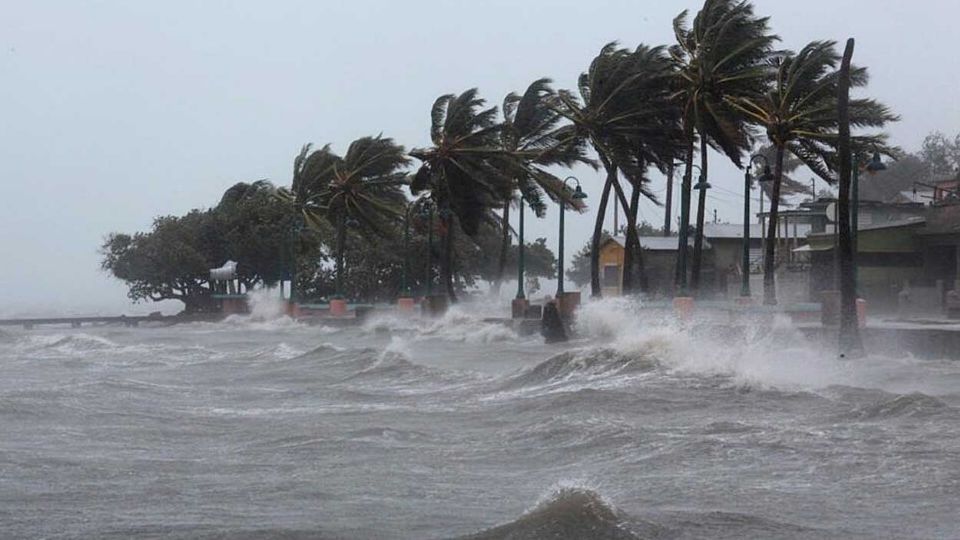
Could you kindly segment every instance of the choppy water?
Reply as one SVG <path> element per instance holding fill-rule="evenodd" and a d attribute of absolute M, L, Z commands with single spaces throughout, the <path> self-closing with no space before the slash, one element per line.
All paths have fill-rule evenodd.
<path fill-rule="evenodd" d="M 883 357 L 844 362 L 805 348 L 800 339 L 691 337 L 680 328 L 638 317 L 625 305 L 608 302 L 587 306 L 580 321 L 581 340 L 552 347 L 458 310 L 431 323 L 384 319 L 346 330 L 303 326 L 282 318 L 259 322 L 237 317 L 222 323 L 169 327 L 0 330 L 0 521 L 1 537 L 348 538 L 952 538 L 960 536 L 960 363 Z"/>

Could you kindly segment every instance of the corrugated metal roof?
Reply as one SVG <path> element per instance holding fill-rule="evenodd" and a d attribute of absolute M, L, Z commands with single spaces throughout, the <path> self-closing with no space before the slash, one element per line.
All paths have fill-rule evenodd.
<path fill-rule="evenodd" d="M 737 224 L 708 223 L 704 225 L 704 235 L 707 238 L 722 239 L 743 239 L 743 224 Z M 811 229 L 811 225 L 807 223 L 788 223 L 789 234 L 792 238 L 794 234 L 794 226 L 796 226 L 796 234 L 801 237 L 806 236 Z M 750 224 L 750 235 L 753 239 L 762 237 L 761 224 Z"/>

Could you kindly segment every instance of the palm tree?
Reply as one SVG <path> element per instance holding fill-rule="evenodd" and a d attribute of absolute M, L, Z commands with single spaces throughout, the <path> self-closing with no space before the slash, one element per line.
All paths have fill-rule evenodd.
<path fill-rule="evenodd" d="M 342 293 L 343 260 L 348 226 L 382 237 L 391 234 L 391 225 L 403 219 L 406 199 L 401 187 L 407 184 L 407 176 L 403 169 L 410 163 L 403 148 L 388 137 L 361 137 L 352 142 L 343 158 L 334 153 L 328 145 L 311 153 L 309 145 L 304 146 L 296 160 L 292 192 L 306 223 L 316 228 L 321 217 L 336 229 L 336 291 Z"/>
<path fill-rule="evenodd" d="M 586 208 L 581 199 L 575 199 L 560 179 L 548 171 L 546 167 L 559 165 L 570 167 L 579 162 L 595 166 L 594 162 L 586 157 L 581 139 L 572 136 L 574 127 L 568 124 L 561 125 L 563 117 L 549 106 L 549 99 L 555 94 L 550 86 L 550 79 L 542 78 L 532 82 L 522 96 L 512 92 L 505 97 L 502 107 L 503 123 L 500 138 L 502 148 L 507 152 L 518 155 L 526 164 L 516 182 L 523 198 L 540 218 L 546 210 L 542 195 L 546 194 L 554 202 L 564 201 L 579 212 Z M 515 197 L 511 196 L 503 205 L 501 228 L 502 237 L 498 268 L 494 289 L 498 291 L 506 263 L 510 242 L 509 211 Z"/>
<path fill-rule="evenodd" d="M 437 206 L 444 235 L 444 255 L 441 259 L 441 275 L 451 301 L 456 300 L 453 284 L 453 264 L 452 257 L 455 228 L 459 228 L 470 237 L 476 236 L 482 221 L 497 222 L 491 211 L 510 198 L 517 186 L 517 178 L 523 175 L 524 162 L 516 155 L 501 148 L 500 133 L 503 127 L 497 120 L 497 107 L 484 108 L 485 102 L 474 88 L 457 95 L 449 94 L 441 96 L 435 101 L 431 113 L 431 135 L 432 147 L 411 150 L 410 155 L 421 162 L 410 187 L 413 195 L 429 190 L 429 196 Z"/>
<path fill-rule="evenodd" d="M 680 138 L 679 111 L 671 99 L 672 66 L 664 48 L 641 45 L 634 51 L 618 47 L 616 43 L 608 43 L 578 80 L 579 98 L 569 91 L 560 90 L 553 101 L 555 109 L 572 123 L 574 129 L 571 133 L 591 144 L 607 174 L 600 200 L 591 245 L 591 290 L 594 297 L 601 296 L 599 273 L 599 250 L 607 204 L 612 190 L 627 212 L 628 219 L 626 260 L 624 266 L 623 286 L 626 292 L 632 288 L 633 259 L 642 257 L 638 239 L 636 219 L 640 195 L 655 201 L 655 197 L 649 189 L 645 171 L 650 163 L 664 171 L 677 155 Z M 621 172 L 634 189 L 629 203 L 618 179 Z M 640 264 L 642 286 L 644 281 Z"/>
<path fill-rule="evenodd" d="M 787 153 L 798 159 L 818 176 L 829 182 L 834 182 L 837 165 L 838 128 L 837 101 L 840 56 L 835 49 L 836 43 L 832 41 L 813 41 L 797 53 L 787 52 L 773 57 L 768 61 L 776 74 L 775 81 L 768 91 L 758 96 L 730 97 L 729 102 L 744 114 L 747 119 L 765 130 L 767 138 L 775 151 L 768 238 L 774 238 L 777 229 L 779 206 Z M 862 128 L 878 128 L 898 119 L 886 106 L 872 99 L 853 99 L 848 106 L 851 126 Z M 777 304 L 775 281 L 775 254 L 776 242 L 766 242 L 764 264 L 764 303 L 770 305 Z M 873 148 L 887 152 L 882 135 L 864 135 L 850 138 L 854 148 Z M 868 82 L 867 69 L 853 67 L 850 72 L 850 86 L 863 88 Z"/>
<path fill-rule="evenodd" d="M 677 92 L 675 96 L 683 109 L 683 122 L 685 138 L 685 171 L 681 187 L 681 200 L 683 221 L 680 225 L 680 242 L 678 250 L 679 288 L 683 294 L 686 288 L 687 237 L 695 143 L 699 140 L 700 166 L 703 182 L 708 178 L 708 147 L 715 147 L 740 167 L 743 153 L 751 146 L 749 128 L 736 109 L 728 105 L 728 97 L 751 96 L 764 92 L 769 80 L 769 69 L 765 62 L 777 37 L 768 33 L 768 18 L 755 16 L 750 2 L 735 0 L 707 0 L 688 28 L 686 10 L 677 16 L 673 23 L 677 44 L 670 48 L 677 70 Z M 691 275 L 692 289 L 698 290 L 702 249 L 703 211 L 706 200 L 706 190 L 701 188 Z"/>

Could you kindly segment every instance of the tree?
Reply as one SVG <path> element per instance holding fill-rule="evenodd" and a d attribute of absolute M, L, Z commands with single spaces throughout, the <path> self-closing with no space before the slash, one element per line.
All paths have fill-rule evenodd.
<path fill-rule="evenodd" d="M 651 164 L 665 171 L 677 154 L 680 139 L 679 112 L 671 98 L 671 65 L 664 48 L 641 45 L 633 51 L 618 47 L 614 42 L 605 46 L 578 80 L 579 98 L 567 90 L 559 91 L 554 100 L 556 110 L 574 125 L 574 135 L 590 143 L 607 175 L 600 198 L 592 240 L 591 259 L 591 292 L 596 298 L 601 295 L 599 275 L 599 247 L 608 200 L 612 189 L 627 212 L 629 253 L 638 260 L 642 255 L 636 235 L 636 218 L 640 195 L 656 201 L 648 186 L 645 170 Z M 633 263 L 624 267 L 624 290 L 633 290 Z M 632 186 L 631 202 L 627 200 L 619 180 L 622 173 Z M 641 272 L 640 279 L 642 289 L 645 281 Z"/>
<path fill-rule="evenodd" d="M 336 249 L 337 288 L 342 288 L 344 254 L 348 225 L 362 233 L 365 238 L 371 235 L 384 237 L 392 230 L 391 225 L 403 220 L 406 199 L 401 189 L 406 183 L 406 174 L 403 170 L 409 162 L 402 146 L 395 144 L 391 138 L 377 137 L 361 137 L 351 143 L 345 155 L 341 157 L 334 153 L 328 145 L 306 156 L 301 173 L 295 175 L 293 189 L 307 211 L 321 211 L 327 222 L 336 229 Z"/>
<path fill-rule="evenodd" d="M 102 260 L 101 268 L 127 283 L 129 288 L 128 297 L 135 302 L 143 301 L 180 300 L 188 313 L 215 310 L 209 279 L 209 268 L 223 263 L 215 261 L 205 247 L 208 241 L 216 242 L 215 223 L 209 211 L 195 210 L 182 217 L 168 216 L 155 218 L 151 232 L 131 235 L 115 233 L 109 235 L 101 247 Z"/>
<path fill-rule="evenodd" d="M 582 200 L 572 199 L 572 193 L 563 185 L 563 181 L 545 167 L 558 166 L 572 167 L 577 162 L 596 165 L 584 155 L 584 145 L 581 139 L 573 136 L 573 126 L 560 123 L 564 118 L 549 106 L 549 99 L 554 95 L 549 79 L 542 78 L 532 82 L 522 96 L 512 93 L 508 94 L 502 103 L 503 122 L 500 134 L 501 145 L 506 152 L 517 155 L 526 163 L 518 172 L 523 173 L 516 180 L 523 202 L 527 202 L 538 217 L 542 217 L 545 211 L 543 193 L 556 203 L 563 201 L 580 212 L 585 208 Z M 506 265 L 510 244 L 509 210 L 514 197 L 504 200 L 501 224 L 501 240 L 498 272 L 492 289 L 498 291 Z"/>
<path fill-rule="evenodd" d="M 773 85 L 764 93 L 756 96 L 730 96 L 727 101 L 738 109 L 752 122 L 765 130 L 766 136 L 775 149 L 771 202 L 767 238 L 776 238 L 781 187 L 784 179 L 785 158 L 788 153 L 798 159 L 818 176 L 829 182 L 833 182 L 837 163 L 838 133 L 837 100 L 840 75 L 836 68 L 840 60 L 833 41 L 813 41 L 796 54 L 788 52 L 772 57 L 769 62 L 776 75 Z M 849 116 L 851 125 L 860 128 L 876 128 L 897 119 L 887 107 L 872 99 L 855 99 L 850 102 Z M 764 271 L 764 304 L 773 305 L 777 304 L 775 282 L 775 242 L 770 241 L 765 244 Z M 852 146 L 862 149 L 878 148 L 890 153 L 883 143 L 884 139 L 882 135 L 864 135 L 851 138 Z M 863 87 L 868 83 L 867 69 L 853 67 L 850 73 L 850 84 L 854 87 Z"/>
<path fill-rule="evenodd" d="M 952 140 L 940 132 L 935 131 L 925 137 L 920 152 L 920 156 L 929 167 L 929 174 L 933 180 L 952 179 L 960 172 L 960 134 L 956 135 Z"/>
<path fill-rule="evenodd" d="M 693 161 L 696 141 L 699 140 L 700 166 L 703 182 L 708 179 L 708 146 L 722 151 L 737 167 L 742 167 L 742 155 L 750 146 L 749 128 L 736 109 L 729 105 L 729 98 L 762 94 L 768 84 L 770 71 L 764 63 L 777 37 L 768 32 L 768 18 L 755 16 L 750 2 L 733 0 L 706 0 L 691 26 L 687 27 L 687 11 L 683 11 L 673 22 L 677 44 L 670 48 L 677 70 L 677 98 L 683 109 L 683 125 L 685 141 L 685 171 L 681 187 L 682 219 L 678 250 L 678 268 L 685 270 L 686 266 Z M 690 280 L 694 292 L 699 288 L 706 190 L 700 190 L 694 251 Z M 680 271 L 678 287 L 683 294 L 686 290 L 687 278 L 685 271 Z"/>
<path fill-rule="evenodd" d="M 450 94 L 441 96 L 435 101 L 431 113 L 431 135 L 432 147 L 411 150 L 410 155 L 421 162 L 410 187 L 414 195 L 426 191 L 439 210 L 444 249 L 441 259 L 441 278 L 452 301 L 456 300 L 453 282 L 453 249 L 456 228 L 460 228 L 467 236 L 476 237 L 482 222 L 496 222 L 491 209 L 498 208 L 511 197 L 520 177 L 528 177 L 523 160 L 516 154 L 501 148 L 500 133 L 504 126 L 496 121 L 497 107 L 484 108 L 485 102 L 474 87 L 457 96 Z"/>

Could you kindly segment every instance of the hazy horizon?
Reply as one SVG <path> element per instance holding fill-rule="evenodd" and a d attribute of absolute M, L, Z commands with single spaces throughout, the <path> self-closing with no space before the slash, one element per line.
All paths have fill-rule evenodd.
<path fill-rule="evenodd" d="M 673 43 L 671 20 L 683 9 L 697 10 L 696 2 L 486 2 L 481 8 L 470 2 L 229 2 L 188 3 L 40 2 L 9 4 L 0 25 L 0 66 L 6 127 L 0 134 L 0 201 L 0 243 L 6 256 L 0 268 L 0 314 L 76 311 L 132 312 L 124 284 L 100 272 L 98 249 L 105 234 L 146 230 L 155 217 L 215 205 L 223 191 L 235 182 L 265 178 L 287 186 L 294 156 L 303 143 L 330 144 L 339 152 L 358 136 L 383 133 L 409 148 L 428 144 L 429 110 L 436 96 L 476 87 L 492 106 L 542 75 L 554 78 L 556 88 L 569 88 L 604 44 L 615 39 L 625 46 Z M 945 0 L 909 3 L 886 0 L 870 2 L 816 0 L 802 3 L 754 1 L 757 13 L 768 16 L 784 47 L 795 49 L 814 39 L 857 39 L 854 63 L 870 68 L 871 83 L 865 93 L 888 104 L 903 120 L 887 129 L 892 143 L 913 152 L 930 131 L 960 132 L 960 109 L 954 102 L 960 79 L 952 26 L 960 12 L 960 4 Z M 710 182 L 716 187 L 708 209 L 716 208 L 721 220 L 740 222 L 742 174 L 721 156 L 712 156 Z M 586 242 L 594 214 L 568 219 L 567 257 Z M 556 210 L 552 207 L 544 220 L 528 220 L 528 240 L 544 235 L 555 250 Z M 599 193 L 599 174 L 582 168 L 575 171 L 594 202 Z M 660 226 L 663 210 L 646 203 L 641 218 Z M 136 310 L 157 310 L 148 302 Z M 655 175 L 654 192 L 664 187 Z"/>

